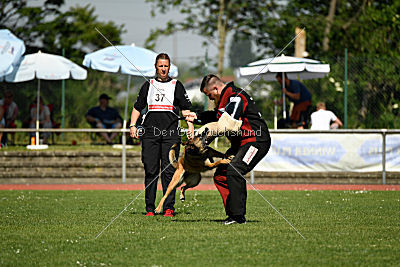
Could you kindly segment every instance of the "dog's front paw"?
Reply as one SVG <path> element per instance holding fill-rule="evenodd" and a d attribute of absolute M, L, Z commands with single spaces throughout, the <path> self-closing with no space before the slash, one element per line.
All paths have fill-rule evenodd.
<path fill-rule="evenodd" d="M 230 155 L 226 157 L 228 158 L 226 159 L 233 160 L 235 156 L 234 155 Z"/>
<path fill-rule="evenodd" d="M 222 159 L 221 162 L 221 164 L 228 164 L 233 160 L 229 159 Z"/>
<path fill-rule="evenodd" d="M 161 214 L 161 207 L 157 207 L 155 210 L 155 213 L 159 214 L 160 212 Z"/>

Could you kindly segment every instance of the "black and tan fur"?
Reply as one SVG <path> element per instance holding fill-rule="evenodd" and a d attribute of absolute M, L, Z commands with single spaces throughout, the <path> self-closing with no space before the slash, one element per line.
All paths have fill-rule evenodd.
<path fill-rule="evenodd" d="M 185 182 L 185 185 L 181 188 L 180 198 L 181 202 L 185 200 L 185 191 L 189 188 L 197 186 L 201 179 L 201 172 L 213 169 L 214 168 L 221 164 L 227 164 L 231 162 L 233 156 L 226 158 L 224 154 L 205 145 L 206 132 L 200 136 L 196 136 L 191 140 L 186 143 L 182 156 L 177 160 L 176 160 L 174 147 L 175 148 L 178 144 L 173 145 L 169 153 L 169 158 L 171 163 L 176 170 L 164 196 L 161 200 L 155 211 L 158 213 L 161 212 L 164 202 L 168 195 L 176 188 Z M 212 163 L 212 157 L 218 157 L 222 159 Z"/>

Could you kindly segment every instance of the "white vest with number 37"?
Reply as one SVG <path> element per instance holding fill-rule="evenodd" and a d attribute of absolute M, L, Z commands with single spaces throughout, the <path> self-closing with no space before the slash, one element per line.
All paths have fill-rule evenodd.
<path fill-rule="evenodd" d="M 159 82 L 155 79 L 151 79 L 147 98 L 148 108 L 148 112 L 155 111 L 169 111 L 173 112 L 174 106 L 173 107 L 174 100 L 174 96 L 176 84 L 177 81 L 174 79 L 168 82 Z"/>

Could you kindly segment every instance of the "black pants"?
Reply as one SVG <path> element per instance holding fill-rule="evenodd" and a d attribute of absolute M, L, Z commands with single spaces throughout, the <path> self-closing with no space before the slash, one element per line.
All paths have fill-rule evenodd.
<path fill-rule="evenodd" d="M 224 165 L 220 165 L 217 169 L 214 175 L 214 182 L 222 197 L 227 215 L 232 217 L 237 216 L 244 216 L 246 213 L 246 207 L 247 195 L 245 175 L 253 169 L 264 157 L 268 152 L 271 144 L 270 140 L 266 142 L 256 142 L 248 143 L 242 146 L 236 151 L 228 150 L 228 153 L 235 154 L 235 157 L 230 164 Z"/>
<path fill-rule="evenodd" d="M 169 184 L 172 179 L 175 169 L 169 162 L 169 152 L 173 144 L 180 142 L 179 139 L 163 139 L 163 137 L 144 137 L 142 140 L 142 161 L 144 165 L 145 173 L 145 195 L 146 211 L 154 212 L 155 208 L 155 203 L 158 179 L 160 175 L 160 171 L 162 171 L 161 176 L 161 181 L 164 195 Z M 167 197 L 162 210 L 170 209 L 174 210 L 175 198 L 176 189 Z M 176 146 L 175 152 L 178 158 L 180 146 Z"/>

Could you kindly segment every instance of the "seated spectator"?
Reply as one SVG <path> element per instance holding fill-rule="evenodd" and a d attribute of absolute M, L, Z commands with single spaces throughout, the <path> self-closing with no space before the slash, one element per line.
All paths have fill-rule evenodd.
<path fill-rule="evenodd" d="M 299 81 L 295 80 L 289 80 L 285 72 L 284 78 L 284 82 L 285 86 L 282 91 L 294 105 L 290 117 L 290 122 L 293 128 L 304 129 L 308 127 L 308 121 L 309 113 L 312 103 L 312 96 L 310 92 L 306 87 L 306 86 Z M 282 81 L 283 77 L 282 73 L 277 73 L 276 78 L 280 85 L 282 85 Z M 282 105 L 282 98 L 280 102 Z"/>
<path fill-rule="evenodd" d="M 43 104 L 43 100 L 40 96 L 39 103 L 39 128 L 46 128 L 50 129 L 52 128 L 52 124 L 50 116 L 50 111 L 48 106 Z M 36 128 L 37 114 L 37 108 L 36 110 L 37 102 L 37 98 L 35 98 L 31 106 L 30 113 L 30 115 L 31 119 L 29 124 L 29 128 Z M 48 132 L 42 133 L 43 139 L 43 144 L 47 144 L 49 136 L 52 134 Z M 31 135 L 32 137 L 36 134 L 32 133 Z"/>
<path fill-rule="evenodd" d="M 326 110 L 326 107 L 324 102 L 321 102 L 317 103 L 317 111 L 313 112 L 311 115 L 311 130 L 325 130 L 336 129 L 342 126 L 343 125 L 342 123 L 336 116 L 332 111 Z"/>
<path fill-rule="evenodd" d="M 107 94 L 102 94 L 99 98 L 99 106 L 91 108 L 87 113 L 85 117 L 89 124 L 96 128 L 116 129 L 120 129 L 122 126 L 122 119 L 117 110 L 108 106 L 110 98 Z M 114 132 L 110 136 L 106 133 L 101 133 L 101 136 L 105 139 L 108 144 L 112 144 L 114 139 L 118 133 Z"/>
<path fill-rule="evenodd" d="M 8 90 L 4 92 L 4 98 L 0 100 L 0 105 L 4 110 L 4 115 L 3 117 L 5 121 L 4 128 L 16 128 L 15 119 L 17 118 L 18 112 L 18 108 L 17 104 L 13 101 L 13 92 Z M 1 143 L 5 145 L 7 144 L 7 134 L 5 133 L 2 139 L 0 136 Z"/>

